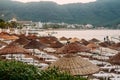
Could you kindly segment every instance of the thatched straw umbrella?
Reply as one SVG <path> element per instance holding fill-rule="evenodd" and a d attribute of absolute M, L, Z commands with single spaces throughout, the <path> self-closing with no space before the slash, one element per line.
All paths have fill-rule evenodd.
<path fill-rule="evenodd" d="M 64 44 L 66 44 L 69 40 L 69 39 L 65 37 L 61 37 L 60 39 L 59 37 L 59 41 Z"/>
<path fill-rule="evenodd" d="M 99 42 L 101 41 L 95 38 L 92 39 L 88 41 L 91 42 Z"/>
<path fill-rule="evenodd" d="M 119 42 L 114 45 L 112 46 L 119 47 L 120 47 L 120 42 Z"/>
<path fill-rule="evenodd" d="M 10 34 L 18 37 L 19 37 L 19 34 L 18 34 L 12 33 L 14 34 Z"/>
<path fill-rule="evenodd" d="M 51 42 L 50 45 L 51 48 L 60 48 L 65 45 L 63 45 L 63 44 L 58 41 L 53 41 L 55 42 Z"/>
<path fill-rule="evenodd" d="M 32 49 L 32 54 L 33 52 L 32 56 L 33 55 L 36 53 L 35 50 L 35 49 L 42 50 L 45 48 L 46 48 L 46 46 L 38 41 L 34 40 L 31 40 L 31 41 L 23 47 L 26 49 Z M 34 61 L 33 60 L 33 62 L 34 62 Z"/>
<path fill-rule="evenodd" d="M 112 45 L 111 44 L 110 48 L 113 49 L 120 51 L 120 42 L 117 43 Z"/>
<path fill-rule="evenodd" d="M 9 44 L 5 42 L 0 40 L 0 45 L 7 45 Z"/>
<path fill-rule="evenodd" d="M 104 42 L 102 42 L 98 44 L 102 47 L 108 47 L 109 46 L 108 43 Z"/>
<path fill-rule="evenodd" d="M 93 43 L 90 43 L 86 46 L 89 48 L 93 50 L 94 49 L 98 48 L 100 47 L 96 44 L 92 42 Z"/>
<path fill-rule="evenodd" d="M 111 41 L 105 41 L 98 44 L 103 47 L 108 47 L 115 44 L 115 42 Z"/>
<path fill-rule="evenodd" d="M 71 74 L 72 75 L 87 75 L 95 73 L 99 71 L 99 68 L 95 65 L 90 62 L 89 63 L 86 59 L 85 61 L 82 57 L 76 56 L 78 57 L 74 56 L 68 55 L 70 56 L 66 56 L 61 58 L 52 64 L 51 63 L 50 68 L 57 67 L 58 68 L 63 72 L 67 72 Z"/>
<path fill-rule="evenodd" d="M 0 50 L 0 55 L 13 54 L 29 54 L 31 53 L 27 50 L 15 44 L 11 44 L 7 46 Z"/>
<path fill-rule="evenodd" d="M 65 37 L 61 37 L 60 40 L 61 41 L 67 41 L 69 39 Z"/>
<path fill-rule="evenodd" d="M 13 35 L 5 38 L 8 40 L 15 40 L 20 38 L 18 37 Z"/>
<path fill-rule="evenodd" d="M 3 39 L 8 40 L 13 40 L 20 39 L 16 36 L 11 36 L 6 35 L 2 36 Z"/>
<path fill-rule="evenodd" d="M 9 45 L 0 50 L 0 55 L 12 54 L 11 55 L 12 58 L 13 54 L 21 54 L 28 55 L 28 56 L 33 58 L 33 65 L 34 63 L 34 59 L 38 60 L 42 62 L 45 62 L 40 60 L 43 58 L 39 58 L 36 56 L 32 55 L 32 53 L 26 49 L 23 48 L 16 44 L 9 44 Z M 20 56 L 21 58 L 22 60 L 22 55 Z"/>
<path fill-rule="evenodd" d="M 27 50 L 21 47 L 16 44 L 10 44 L 0 50 L 0 55 L 4 55 L 11 54 L 11 59 L 13 56 L 13 54 L 23 54 L 27 55 L 31 53 Z M 22 55 L 20 57 L 22 60 Z"/>
<path fill-rule="evenodd" d="M 46 44 L 50 44 L 51 42 L 58 41 L 56 37 L 50 36 L 46 36 L 48 37 L 40 37 L 39 40 L 40 42 Z"/>
<path fill-rule="evenodd" d="M 29 49 L 42 49 L 46 47 L 46 46 L 38 41 L 35 40 L 31 40 L 29 43 L 24 46 L 24 48 Z"/>
<path fill-rule="evenodd" d="M 119 53 L 109 59 L 109 61 L 111 64 L 115 64 L 120 65 L 120 51 Z"/>
<path fill-rule="evenodd" d="M 29 40 L 28 39 L 24 37 L 20 37 L 20 38 L 14 41 L 14 43 L 18 43 L 20 45 L 25 45 L 29 43 L 31 41 Z"/>
<path fill-rule="evenodd" d="M 69 40 L 71 43 L 74 42 L 80 42 L 80 39 L 76 37 L 73 38 Z"/>
<path fill-rule="evenodd" d="M 26 37 L 30 40 L 34 39 L 38 39 L 38 37 L 37 36 L 32 34 L 33 35 L 29 35 Z"/>
<path fill-rule="evenodd" d="M 24 35 L 26 34 L 21 34 L 17 36 L 20 38 L 28 38 Z"/>
<path fill-rule="evenodd" d="M 59 42 L 57 38 L 52 36 L 47 36 L 49 37 L 40 37 L 39 41 L 44 44 L 48 46 L 47 47 L 55 48 L 59 48 L 63 46 L 63 44 Z"/>
<path fill-rule="evenodd" d="M 9 33 L 5 32 L 1 32 L 0 35 L 0 37 L 4 35 L 11 35 Z"/>
<path fill-rule="evenodd" d="M 73 42 L 75 43 L 70 43 L 66 45 L 65 45 L 57 50 L 56 53 L 71 53 L 84 52 L 89 52 L 90 49 L 89 49 L 83 45 L 77 42 Z"/>
<path fill-rule="evenodd" d="M 5 32 L 1 32 L 0 34 L 0 38 L 7 40 L 15 40 L 19 38 L 20 37 L 14 36 L 16 35 L 12 35 L 10 34 Z"/>
<path fill-rule="evenodd" d="M 81 43 L 85 45 L 88 45 L 89 43 L 87 40 L 83 39 L 81 39 L 80 42 Z"/>

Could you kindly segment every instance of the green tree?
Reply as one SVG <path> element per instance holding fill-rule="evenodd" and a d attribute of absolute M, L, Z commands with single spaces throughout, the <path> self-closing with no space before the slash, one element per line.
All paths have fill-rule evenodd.
<path fill-rule="evenodd" d="M 38 80 L 39 78 L 39 70 L 35 67 L 33 65 L 29 65 L 21 62 L 13 61 L 0 61 L 0 80 Z"/>
<path fill-rule="evenodd" d="M 2 19 L 0 19 L 0 28 L 5 28 L 6 25 L 4 20 Z"/>
<path fill-rule="evenodd" d="M 10 24 L 12 25 L 9 27 L 13 28 L 17 28 L 17 25 L 19 25 L 15 22 L 13 20 Z"/>
<path fill-rule="evenodd" d="M 0 22 L 6 22 L 2 19 L 0 19 Z"/>

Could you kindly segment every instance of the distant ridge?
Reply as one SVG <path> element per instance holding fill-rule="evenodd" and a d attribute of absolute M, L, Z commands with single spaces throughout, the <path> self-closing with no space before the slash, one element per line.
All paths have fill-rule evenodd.
<path fill-rule="evenodd" d="M 84 4 L 80 3 L 76 3 L 61 5 L 56 4 L 58 3 L 52 2 L 36 2 L 24 3 L 8 0 L 0 0 L 0 14 L 0 18 L 2 18 L 6 20 L 8 20 L 14 17 L 15 17 L 19 20 L 30 20 L 34 21 L 51 22 L 60 22 L 71 23 L 84 24 L 88 24 L 86 23 L 92 24 L 98 26 L 111 26 L 120 24 L 120 0 L 98 0 L 95 2 L 88 3 Z M 5 14 L 3 15 L 5 16 L 1 16 L 1 15 Z"/>

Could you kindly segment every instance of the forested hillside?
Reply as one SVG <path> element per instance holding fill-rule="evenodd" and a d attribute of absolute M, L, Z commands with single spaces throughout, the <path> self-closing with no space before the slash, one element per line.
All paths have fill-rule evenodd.
<path fill-rule="evenodd" d="M 10 18 L 15 17 L 19 20 L 30 20 L 34 21 L 51 22 L 59 22 L 72 23 L 83 24 L 87 24 L 87 23 L 99 26 L 110 26 L 120 24 L 120 0 L 97 0 L 96 2 L 86 3 L 87 4 L 77 3 L 71 4 L 59 5 L 53 2 L 40 2 L 22 3 L 9 0 L 0 0 L 0 18 L 7 20 L 12 19 Z"/>

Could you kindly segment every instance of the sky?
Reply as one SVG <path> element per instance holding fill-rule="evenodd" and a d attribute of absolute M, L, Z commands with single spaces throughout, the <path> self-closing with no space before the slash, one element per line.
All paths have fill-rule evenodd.
<path fill-rule="evenodd" d="M 63 4 L 72 3 L 87 3 L 97 1 L 95 0 L 12 0 L 14 1 L 18 1 L 26 3 L 27 2 L 32 2 L 45 1 L 51 1 L 55 2 L 59 4 Z"/>

